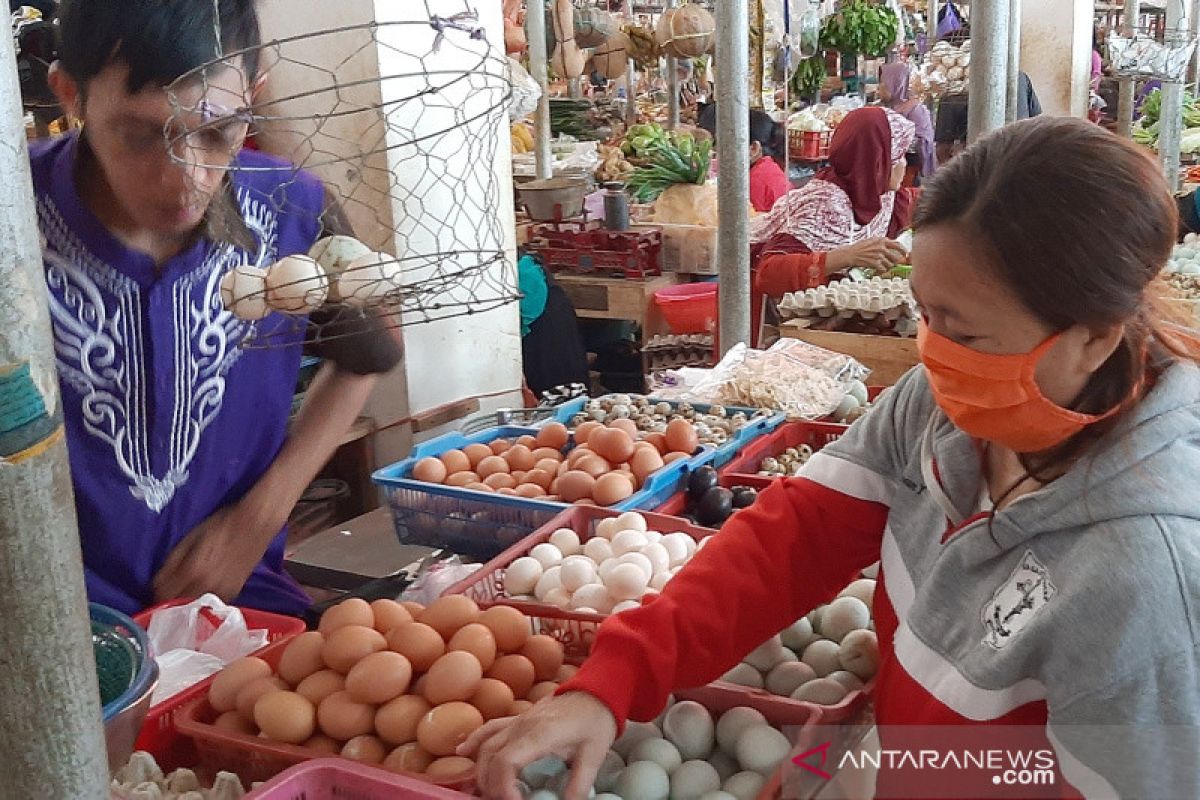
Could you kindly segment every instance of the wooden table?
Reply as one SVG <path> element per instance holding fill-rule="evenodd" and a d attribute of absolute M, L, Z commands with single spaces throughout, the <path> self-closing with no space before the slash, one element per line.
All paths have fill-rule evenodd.
<path fill-rule="evenodd" d="M 920 362 L 915 339 L 817 330 L 806 328 L 794 321 L 787 321 L 780 326 L 780 336 L 799 339 L 829 350 L 851 356 L 872 370 L 866 382 L 873 386 L 891 386 L 911 368 Z"/>

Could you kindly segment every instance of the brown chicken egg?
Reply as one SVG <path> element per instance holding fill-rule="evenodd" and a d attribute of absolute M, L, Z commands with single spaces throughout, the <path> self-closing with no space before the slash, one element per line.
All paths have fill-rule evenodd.
<path fill-rule="evenodd" d="M 412 667 L 404 656 L 388 650 L 384 650 L 366 656 L 351 668 L 346 677 L 346 690 L 354 699 L 364 703 L 379 704 L 387 702 L 402 694 L 408 689 L 412 676 Z"/>
<path fill-rule="evenodd" d="M 512 475 L 500 472 L 492 474 L 486 477 L 483 482 L 485 486 L 497 491 L 515 489 L 518 484 L 518 479 Z"/>
<path fill-rule="evenodd" d="M 596 503 L 601 506 L 610 506 L 627 499 L 635 492 L 632 479 L 621 472 L 611 472 L 602 476 L 596 481 L 593 489 L 592 496 Z"/>
<path fill-rule="evenodd" d="M 514 495 L 529 499 L 542 498 L 546 496 L 546 490 L 540 486 L 535 484 L 524 484 L 515 488 Z"/>
<path fill-rule="evenodd" d="M 699 446 L 699 438 L 693 425 L 685 419 L 674 419 L 668 425 L 665 436 L 667 446 L 672 451 L 692 455 Z"/>
<path fill-rule="evenodd" d="M 382 766 L 390 771 L 422 774 L 433 763 L 434 757 L 425 751 L 415 741 L 400 746 L 393 750 L 385 759 Z"/>
<path fill-rule="evenodd" d="M 557 480 L 557 485 L 553 490 L 570 504 L 582 499 L 591 498 L 596 480 L 588 473 L 577 470 L 571 470 Z"/>
<path fill-rule="evenodd" d="M 332 607 L 323 614 L 318 625 L 319 632 L 326 636 L 343 627 L 354 625 L 369 627 L 374 627 L 374 615 L 368 602 L 359 598 L 351 598 Z"/>
<path fill-rule="evenodd" d="M 545 447 L 536 448 L 532 453 L 537 463 L 544 461 L 552 461 L 556 464 L 561 461 L 563 457 L 559 450 Z"/>
<path fill-rule="evenodd" d="M 483 676 L 483 671 L 478 660 L 470 652 L 460 651 L 452 651 L 445 654 L 429 669 L 423 689 L 423 696 L 434 706 L 453 701 L 465 701 L 474 695 Z"/>
<path fill-rule="evenodd" d="M 556 450 L 560 449 L 565 446 L 569 438 L 569 433 L 565 425 L 557 422 L 551 422 L 541 429 L 536 437 L 536 443 L 538 447 L 550 448 Z"/>
<path fill-rule="evenodd" d="M 448 476 L 460 472 L 471 471 L 472 463 L 466 454 L 460 450 L 448 450 L 439 457 L 446 468 Z"/>
<path fill-rule="evenodd" d="M 424 605 L 414 601 L 402 601 L 400 604 L 406 609 L 413 618 L 415 620 L 420 613 L 424 611 L 425 607 Z"/>
<path fill-rule="evenodd" d="M 486 721 L 507 716 L 515 698 L 511 690 L 505 683 L 493 678 L 484 678 L 475 693 L 468 701 L 479 710 Z"/>
<path fill-rule="evenodd" d="M 537 447 L 536 438 L 530 435 L 525 435 L 520 437 L 516 440 L 516 444 L 523 445 L 531 450 Z"/>
<path fill-rule="evenodd" d="M 499 652 L 504 653 L 514 653 L 521 649 L 530 636 L 530 624 L 528 619 L 518 610 L 509 606 L 494 606 L 482 612 L 479 623 L 487 627 L 491 632 Z"/>
<path fill-rule="evenodd" d="M 667 465 L 674 463 L 677 461 L 688 459 L 692 455 L 682 452 L 671 452 L 663 457 L 664 464 Z"/>
<path fill-rule="evenodd" d="M 604 459 L 597 455 L 588 455 L 578 460 L 575 465 L 576 470 L 587 473 L 595 479 L 607 474 L 612 470 L 612 466 Z"/>
<path fill-rule="evenodd" d="M 389 649 L 406 657 L 415 673 L 420 673 L 429 669 L 437 659 L 441 657 L 445 651 L 445 642 L 436 630 L 420 622 L 413 622 L 398 627 L 389 632 L 386 638 Z"/>
<path fill-rule="evenodd" d="M 312 737 L 316 723 L 316 712 L 313 704 L 295 692 L 278 691 L 266 694 L 259 698 L 253 709 L 255 723 L 267 739 L 290 744 L 300 744 Z"/>
<path fill-rule="evenodd" d="M 381 764 L 388 754 L 387 746 L 377 737 L 370 735 L 362 735 L 349 740 L 341 750 L 340 756 L 362 763 L 371 764 Z"/>
<path fill-rule="evenodd" d="M 215 712 L 223 713 L 236 710 L 237 694 L 245 685 L 259 678 L 271 677 L 272 669 L 264 660 L 254 657 L 246 657 L 232 662 L 218 673 L 210 685 L 208 699 Z"/>
<path fill-rule="evenodd" d="M 256 679 L 242 687 L 236 698 L 236 710 L 249 722 L 254 722 L 254 707 L 258 700 L 266 694 L 281 691 L 289 691 L 291 687 L 283 680 L 275 676 Z"/>
<path fill-rule="evenodd" d="M 325 668 L 322 653 L 326 638 L 319 631 L 310 631 L 301 634 L 292 640 L 281 654 L 277 670 L 279 676 L 291 686 L 296 686 L 309 676 Z"/>
<path fill-rule="evenodd" d="M 421 615 L 418 621 L 433 628 L 447 641 L 461 628 L 478 620 L 481 612 L 476 603 L 468 597 L 461 595 L 446 595 L 432 602 Z"/>
<path fill-rule="evenodd" d="M 437 759 L 426 768 L 425 775 L 430 778 L 445 779 L 465 775 L 475 768 L 475 764 L 472 760 L 457 756 L 450 756 Z"/>
<path fill-rule="evenodd" d="M 379 736 L 386 742 L 393 745 L 402 745 L 416 740 L 417 726 L 423 716 L 433 708 L 424 697 L 414 694 L 406 694 L 396 698 L 378 709 L 375 716 L 374 725 Z"/>
<path fill-rule="evenodd" d="M 588 442 L 590 448 L 611 463 L 625 463 L 634 453 L 634 439 L 626 432 L 618 428 L 601 428 L 592 433 Z"/>
<path fill-rule="evenodd" d="M 533 468 L 537 461 L 529 447 L 522 444 L 517 444 L 505 453 L 503 457 L 511 470 L 527 471 Z"/>
<path fill-rule="evenodd" d="M 437 484 L 441 484 L 448 475 L 447 467 L 443 461 L 435 457 L 427 457 L 417 462 L 413 468 L 412 475 L 415 480 Z"/>
<path fill-rule="evenodd" d="M 463 448 L 463 452 L 467 457 L 470 463 L 471 468 L 474 469 L 485 459 L 493 456 L 490 446 L 483 444 L 470 444 Z"/>
<path fill-rule="evenodd" d="M 554 475 L 556 474 L 563 459 L 542 458 L 536 462 L 534 468 L 529 474 L 539 471 Z"/>
<path fill-rule="evenodd" d="M 649 433 L 643 441 L 654 446 L 658 451 L 661 456 L 665 456 L 669 451 L 666 441 L 665 433 Z"/>
<path fill-rule="evenodd" d="M 536 680 L 540 682 L 553 680 L 564 662 L 564 655 L 562 646 L 558 641 L 547 635 L 531 636 L 522 649 L 521 654 L 527 658 L 534 667 Z"/>
<path fill-rule="evenodd" d="M 514 701 L 510 714 L 513 716 L 519 716 L 532 708 L 533 704 L 525 699 L 520 699 Z"/>
<path fill-rule="evenodd" d="M 487 626 L 477 622 L 468 624 L 459 629 L 448 642 L 447 652 L 464 651 L 473 655 L 485 671 L 491 667 L 497 655 L 497 645 L 493 634 Z"/>
<path fill-rule="evenodd" d="M 644 484 L 647 478 L 664 466 L 663 458 L 653 446 L 647 446 L 636 451 L 632 457 L 629 464 L 631 472 L 639 484 Z"/>
<path fill-rule="evenodd" d="M 433 755 L 443 757 L 453 755 L 458 747 L 476 730 L 482 726 L 484 720 L 478 709 L 468 703 L 455 701 L 443 704 L 434 708 L 423 717 L 418 726 L 418 741 L 422 748 Z"/>
<path fill-rule="evenodd" d="M 296 692 L 314 704 L 319 706 L 322 701 L 329 696 L 345 689 L 346 677 L 332 670 L 326 669 L 307 676 L 296 688 Z"/>
<path fill-rule="evenodd" d="M 476 473 L 482 478 L 486 480 L 489 476 L 501 473 L 506 474 L 510 472 L 509 463 L 503 457 L 497 456 L 490 456 L 480 461 L 476 467 Z"/>
<path fill-rule="evenodd" d="M 393 600 L 385 599 L 380 599 L 370 603 L 375 621 L 374 628 L 384 635 L 394 628 L 412 621 L 412 617 L 405 607 Z"/>
<path fill-rule="evenodd" d="M 488 444 L 494 455 L 501 455 L 512 447 L 512 443 L 506 439 L 500 438 L 502 439 L 496 439 Z"/>
<path fill-rule="evenodd" d="M 611 428 L 622 430 L 629 435 L 631 439 L 635 441 L 639 438 L 640 432 L 636 424 L 633 420 L 625 418 L 626 419 L 616 419 L 609 424 Z"/>
<path fill-rule="evenodd" d="M 490 493 L 497 491 L 485 483 L 479 482 L 467 484 L 464 488 L 473 491 L 478 491 Z"/>
<path fill-rule="evenodd" d="M 574 434 L 576 444 L 581 445 L 587 443 L 591 434 L 597 429 L 604 427 L 601 423 L 594 421 L 585 421 L 576 427 Z"/>
<path fill-rule="evenodd" d="M 236 711 L 230 711 L 222 714 L 215 719 L 213 723 L 214 727 L 219 729 L 250 736 L 256 736 L 258 731 L 253 722 L 246 719 Z"/>
<path fill-rule="evenodd" d="M 304 749 L 315 751 L 322 754 L 333 756 L 337 756 L 341 754 L 342 748 L 341 744 L 329 737 L 323 734 L 316 734 L 301 745 Z"/>
<path fill-rule="evenodd" d="M 480 482 L 479 476 L 475 473 L 470 471 L 463 471 L 454 473 L 448 476 L 445 482 L 446 486 L 457 488 L 463 488 Z"/>
<path fill-rule="evenodd" d="M 385 649 L 388 645 L 385 637 L 373 628 L 357 625 L 352 625 L 336 630 L 327 637 L 322 652 L 322 656 L 327 666 L 337 672 L 345 674 L 362 659 L 368 655 Z"/>
<path fill-rule="evenodd" d="M 533 703 L 535 703 L 552 696 L 558 690 L 558 684 L 552 681 L 539 682 L 533 686 L 528 694 L 526 699 Z"/>
<path fill-rule="evenodd" d="M 522 655 L 516 654 L 501 656 L 486 674 L 486 677 L 493 678 L 506 684 L 512 691 L 516 698 L 523 699 L 535 682 L 536 678 L 535 668 L 529 659 Z"/>
<path fill-rule="evenodd" d="M 343 691 L 329 696 L 317 707 L 317 720 L 322 732 L 338 741 L 347 741 L 358 736 L 374 733 L 375 706 L 358 702 L 347 692 Z"/>

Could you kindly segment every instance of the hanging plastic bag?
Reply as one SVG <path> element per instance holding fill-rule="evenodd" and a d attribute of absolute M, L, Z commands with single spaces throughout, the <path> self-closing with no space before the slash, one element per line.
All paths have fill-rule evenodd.
<path fill-rule="evenodd" d="M 515 121 L 523 118 L 535 111 L 542 93 L 540 86 L 516 59 L 508 57 L 509 78 L 512 89 L 512 98 L 509 105 L 509 114 L 510 120 Z"/>
<path fill-rule="evenodd" d="M 952 2 L 948 2 L 941 10 L 938 15 L 937 35 L 939 39 L 943 38 L 950 34 L 963 28 L 961 14 Z"/>

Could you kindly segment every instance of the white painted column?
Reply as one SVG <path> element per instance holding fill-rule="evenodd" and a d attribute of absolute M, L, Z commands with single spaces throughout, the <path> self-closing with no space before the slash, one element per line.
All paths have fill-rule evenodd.
<path fill-rule="evenodd" d="M 1021 18 L 1021 66 L 1030 78 L 1045 113 L 1086 117 L 1090 76 L 1093 3 L 1089 0 L 1040 0 L 1023 4 Z"/>

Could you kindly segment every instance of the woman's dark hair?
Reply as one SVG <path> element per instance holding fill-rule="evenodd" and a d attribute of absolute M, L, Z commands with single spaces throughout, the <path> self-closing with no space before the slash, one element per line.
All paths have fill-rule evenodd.
<path fill-rule="evenodd" d="M 950 223 L 958 226 L 992 257 L 984 260 L 1032 313 L 1056 331 L 1079 325 L 1099 327 L 1125 324 L 1124 341 L 1092 377 L 1072 408 L 1096 414 L 1120 406 L 1127 409 L 1154 380 L 1155 351 L 1194 361 L 1200 352 L 1194 344 L 1162 324 L 1164 313 L 1157 305 L 1157 280 L 1175 245 L 1178 227 L 1177 207 L 1158 165 L 1136 145 L 1082 119 L 1041 117 L 1017 122 L 987 136 L 942 168 L 924 189 L 915 218 L 915 230 Z M 1034 478 L 1060 467 L 1117 421 L 1112 418 L 1089 428 L 1056 450 L 1023 461 Z"/>
<path fill-rule="evenodd" d="M 750 111 L 749 130 L 749 138 L 751 142 L 759 142 L 765 156 L 772 157 L 778 154 L 779 124 L 763 111 L 755 109 Z"/>
<path fill-rule="evenodd" d="M 60 17 L 60 61 L 65 72 L 83 87 L 113 62 L 121 62 L 129 66 L 128 91 L 133 94 L 149 84 L 167 85 L 189 72 L 217 58 L 219 52 L 230 53 L 261 45 L 260 25 L 253 0 L 126 0 L 118 5 L 92 0 L 64 0 Z M 248 83 L 256 79 L 259 66 L 257 50 L 252 50 L 243 57 Z M 220 47 L 215 39 L 214 6 L 219 14 Z"/>

